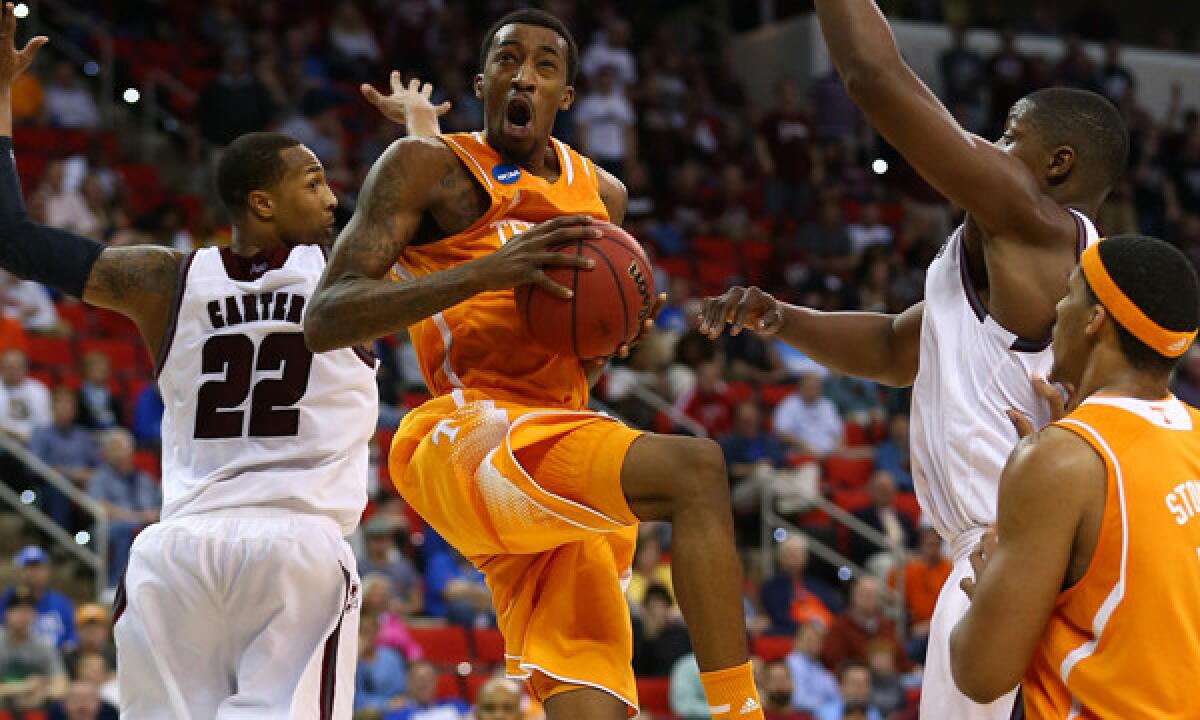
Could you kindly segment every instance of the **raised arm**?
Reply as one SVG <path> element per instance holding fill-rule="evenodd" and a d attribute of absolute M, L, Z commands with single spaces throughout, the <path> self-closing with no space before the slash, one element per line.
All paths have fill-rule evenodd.
<path fill-rule="evenodd" d="M 963 129 L 902 58 L 888 23 L 873 0 L 816 0 L 817 14 L 832 60 L 852 98 L 878 132 L 908 160 L 920 175 L 945 196 L 965 209 L 989 235 L 1012 235 L 1030 242 L 1053 242 L 1068 234 L 1073 238 L 1074 220 L 1041 191 L 1035 178 L 1023 164 L 988 141 Z"/>
<path fill-rule="evenodd" d="M 858 312 L 822 312 L 781 302 L 758 288 L 734 287 L 719 297 L 706 299 L 699 331 L 715 339 L 730 324 L 733 335 L 748 329 L 761 335 L 777 337 L 804 353 L 816 362 L 841 374 L 854 376 L 896 387 L 908 387 L 915 381 L 918 365 L 923 303 L 919 303 L 896 315 Z"/>
<path fill-rule="evenodd" d="M 566 298 L 571 291 L 551 281 L 540 268 L 546 265 L 590 267 L 587 259 L 549 252 L 546 248 L 557 243 L 599 235 L 595 230 L 584 226 L 591 220 L 584 216 L 567 216 L 539 225 L 509 241 L 490 255 L 435 273 L 399 282 L 388 276 L 427 211 L 431 211 L 452 199 L 463 172 L 450 150 L 438 140 L 407 137 L 392 144 L 372 167 L 364 184 L 355 213 L 339 237 L 304 320 L 305 341 L 315 353 L 365 343 L 397 332 L 479 293 L 534 282 Z"/>
<path fill-rule="evenodd" d="M 0 266 L 20 277 L 48 285 L 93 305 L 108 308 L 128 316 L 138 325 L 153 355 L 157 355 L 168 321 L 182 255 L 176 251 L 154 246 L 107 248 L 89 239 L 55 228 L 35 223 L 28 215 L 20 187 L 12 144 L 11 86 L 13 82 L 29 65 L 38 49 L 48 41 L 43 36 L 35 37 L 20 52 L 14 47 L 15 21 L 12 3 L 6 3 L 0 10 Z"/>
<path fill-rule="evenodd" d="M 953 678 L 961 691 L 976 702 L 989 703 L 1017 686 L 1032 657 L 1067 576 L 1080 577 L 1087 562 L 1072 564 L 1073 548 L 1084 539 L 1078 534 L 1086 515 L 1103 511 L 1106 471 L 1103 461 L 1081 438 L 1066 430 L 1052 426 L 1023 440 L 1014 452 L 1000 479 L 995 545 L 986 542 L 971 555 L 975 580 L 965 579 L 962 587 L 971 597 L 971 607 L 951 633 L 950 650 Z"/>

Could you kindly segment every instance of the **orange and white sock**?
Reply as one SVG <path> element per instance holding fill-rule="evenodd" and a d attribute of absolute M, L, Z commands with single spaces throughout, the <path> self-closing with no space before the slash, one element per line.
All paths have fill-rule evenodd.
<path fill-rule="evenodd" d="M 751 662 L 742 665 L 710 672 L 701 672 L 700 677 L 713 720 L 763 720 L 764 716 L 754 681 Z"/>

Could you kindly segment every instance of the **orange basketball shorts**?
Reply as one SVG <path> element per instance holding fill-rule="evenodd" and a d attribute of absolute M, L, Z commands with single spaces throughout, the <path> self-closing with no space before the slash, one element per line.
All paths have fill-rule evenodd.
<path fill-rule="evenodd" d="M 631 666 L 632 632 L 622 584 L 631 566 L 638 523 L 623 494 L 620 478 L 626 452 L 641 434 L 604 415 L 590 412 L 541 409 L 486 398 L 470 390 L 432 399 L 405 417 L 394 439 L 389 460 L 391 476 L 402 496 L 426 521 L 485 575 L 505 643 L 507 671 L 511 677 L 528 678 L 531 691 L 540 700 L 568 689 L 589 686 L 608 691 L 636 711 L 636 688 Z"/>

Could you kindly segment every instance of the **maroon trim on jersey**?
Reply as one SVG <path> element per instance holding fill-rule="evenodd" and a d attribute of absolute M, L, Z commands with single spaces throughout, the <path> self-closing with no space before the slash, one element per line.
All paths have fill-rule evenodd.
<path fill-rule="evenodd" d="M 345 588 L 343 601 L 337 624 L 324 645 L 321 670 L 321 677 L 319 701 L 319 720 L 332 720 L 333 714 L 337 672 L 337 659 L 342 623 L 351 599 L 351 577 L 345 566 L 340 567 L 344 580 Z"/>
<path fill-rule="evenodd" d="M 959 253 L 960 276 L 963 288 L 968 301 L 977 318 L 981 323 L 985 320 L 988 314 L 987 310 L 980 298 L 968 273 L 968 260 L 966 251 L 965 228 L 965 223 L 959 235 L 960 248 Z"/>
<path fill-rule="evenodd" d="M 219 252 L 227 275 L 232 280 L 242 282 L 252 282 L 260 278 L 268 272 L 282 267 L 290 255 L 291 247 L 284 245 L 278 245 L 248 257 L 237 255 L 228 247 L 221 248 Z"/>
<path fill-rule="evenodd" d="M 181 264 L 176 285 L 176 292 L 173 300 L 167 327 L 158 355 L 155 362 L 154 376 L 157 381 L 168 358 L 174 340 L 179 312 L 185 292 L 188 276 L 197 251 L 190 252 Z"/>
<path fill-rule="evenodd" d="M 375 370 L 376 366 L 377 356 L 364 345 L 356 345 L 352 347 L 352 349 L 357 357 L 371 370 Z"/>
<path fill-rule="evenodd" d="M 1084 223 L 1077 212 L 1069 210 L 1076 223 L 1077 233 L 1076 253 L 1075 258 L 1078 263 L 1087 245 L 1087 233 Z"/>
<path fill-rule="evenodd" d="M 112 626 L 114 627 L 122 616 L 126 609 L 127 605 L 126 579 L 125 581 L 126 572 L 124 569 L 120 576 L 113 600 L 113 613 Z"/>

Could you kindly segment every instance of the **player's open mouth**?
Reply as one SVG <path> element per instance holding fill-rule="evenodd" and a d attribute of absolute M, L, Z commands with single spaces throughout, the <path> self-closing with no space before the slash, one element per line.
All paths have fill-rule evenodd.
<path fill-rule="evenodd" d="M 504 127 L 505 134 L 515 137 L 522 138 L 526 137 L 530 134 L 533 116 L 533 108 L 529 101 L 523 97 L 518 96 L 512 98 L 509 102 L 506 109 Z"/>

